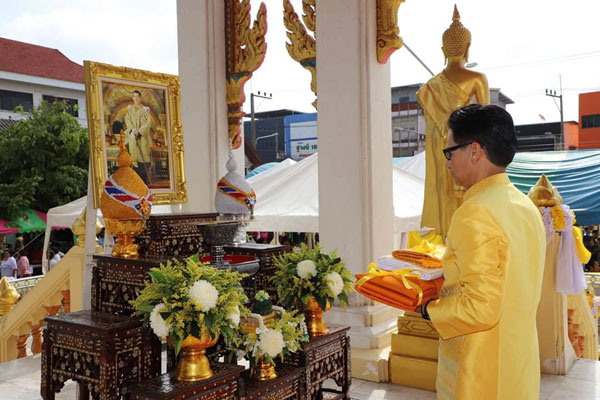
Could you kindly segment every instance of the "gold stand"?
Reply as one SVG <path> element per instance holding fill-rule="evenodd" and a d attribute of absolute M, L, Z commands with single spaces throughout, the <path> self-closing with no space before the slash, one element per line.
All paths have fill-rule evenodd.
<path fill-rule="evenodd" d="M 277 376 L 274 365 L 270 363 L 265 362 L 262 355 L 257 361 L 256 365 L 251 369 L 251 375 L 254 380 L 264 381 L 276 378 Z"/>
<path fill-rule="evenodd" d="M 145 227 L 145 220 L 141 219 L 122 219 L 124 220 L 105 218 L 106 230 L 116 237 L 116 243 L 113 249 L 112 255 L 115 257 L 130 258 L 138 258 L 138 246 L 135 242 L 135 237 L 143 232 Z"/>
<path fill-rule="evenodd" d="M 437 373 L 438 347 L 439 336 L 431 322 L 423 319 L 419 314 L 412 312 L 405 312 L 404 316 L 398 317 L 398 333 L 392 335 L 391 353 L 389 358 L 390 378 L 392 383 L 426 390 L 435 391 L 435 384 Z"/>

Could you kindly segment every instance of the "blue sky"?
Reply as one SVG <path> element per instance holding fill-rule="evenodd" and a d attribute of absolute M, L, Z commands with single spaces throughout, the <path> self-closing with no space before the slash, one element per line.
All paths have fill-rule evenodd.
<path fill-rule="evenodd" d="M 593 0 L 510 0 L 498 1 L 462 0 L 457 2 L 463 23 L 472 33 L 471 61 L 479 63 L 474 69 L 486 73 L 490 86 L 499 88 L 517 104 L 508 107 L 517 123 L 540 123 L 539 113 L 549 121 L 559 121 L 559 112 L 553 100 L 544 94 L 545 88 L 558 89 L 560 74 L 563 82 L 566 120 L 576 120 L 578 116 L 578 93 L 600 90 L 600 46 L 597 21 L 600 14 L 600 2 Z M 0 36 L 58 49 L 75 62 L 81 63 L 85 59 L 173 74 L 178 73 L 176 0 L 107 0 L 101 1 L 21 0 L 17 2 L 5 1 L 0 16 Z M 273 99 L 256 103 L 258 111 L 287 108 L 311 112 L 310 75 L 289 57 L 286 53 L 281 0 L 263 0 L 267 3 L 269 31 L 267 35 L 268 49 L 266 60 L 247 85 L 247 96 L 253 90 L 273 93 Z M 441 49 L 441 35 L 451 22 L 454 0 L 407 0 L 400 7 L 399 17 L 401 36 L 436 74 L 444 68 Z M 431 76 L 404 48 L 391 56 L 391 85 L 395 86 L 426 81 Z M 300 0 L 292 0 L 296 10 L 300 10 Z M 258 0 L 252 0 L 253 12 L 257 10 Z"/>

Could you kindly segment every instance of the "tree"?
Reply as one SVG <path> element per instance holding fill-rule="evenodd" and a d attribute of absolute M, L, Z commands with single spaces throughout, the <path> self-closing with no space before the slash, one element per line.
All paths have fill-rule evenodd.
<path fill-rule="evenodd" d="M 16 217 L 22 208 L 31 208 L 45 212 L 50 208 L 67 203 L 86 194 L 89 153 L 89 142 L 87 130 L 81 127 L 76 119 L 67 112 L 66 102 L 43 102 L 40 106 L 27 113 L 22 112 L 25 118 L 0 133 L 0 219 L 11 219 Z"/>

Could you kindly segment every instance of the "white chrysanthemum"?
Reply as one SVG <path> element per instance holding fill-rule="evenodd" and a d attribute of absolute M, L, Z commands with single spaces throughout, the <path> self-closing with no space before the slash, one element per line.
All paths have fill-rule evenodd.
<path fill-rule="evenodd" d="M 205 280 L 199 280 L 193 284 L 190 288 L 189 293 L 190 298 L 194 300 L 196 304 L 201 310 L 201 311 L 206 312 L 213 308 L 216 304 L 218 299 L 219 293 L 215 287 L 209 282 Z"/>
<path fill-rule="evenodd" d="M 280 354 L 283 350 L 284 344 L 284 339 L 282 333 L 278 330 L 272 330 L 270 329 L 265 332 L 261 334 L 259 338 L 260 342 L 260 347 L 263 353 L 267 354 L 274 358 Z"/>
<path fill-rule="evenodd" d="M 239 325 L 240 321 L 240 312 L 239 307 L 236 307 L 234 310 L 227 315 L 227 319 L 231 322 L 233 326 L 235 326 Z"/>
<path fill-rule="evenodd" d="M 150 325 L 155 334 L 159 337 L 164 337 L 169 335 L 170 325 L 168 325 L 159 313 L 163 311 L 167 311 L 166 306 L 162 303 L 160 303 L 155 306 L 150 315 Z"/>
<path fill-rule="evenodd" d="M 327 284 L 331 292 L 333 293 L 334 297 L 339 295 L 342 291 L 344 288 L 344 283 L 341 276 L 336 272 L 331 272 L 325 276 L 325 281 Z"/>
<path fill-rule="evenodd" d="M 314 276 L 316 275 L 316 267 L 315 263 L 311 260 L 304 260 L 300 262 L 299 262 L 297 266 L 297 274 L 300 278 L 305 279 L 309 279 Z"/>

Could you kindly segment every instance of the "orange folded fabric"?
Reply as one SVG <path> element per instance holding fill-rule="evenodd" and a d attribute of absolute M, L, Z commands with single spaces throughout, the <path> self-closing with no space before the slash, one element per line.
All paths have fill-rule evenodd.
<path fill-rule="evenodd" d="M 392 252 L 392 256 L 396 259 L 413 263 L 421 266 L 427 268 L 437 268 L 441 267 L 442 263 L 440 259 L 427 254 L 409 250 L 396 250 Z"/>
<path fill-rule="evenodd" d="M 391 275 L 385 276 L 375 276 L 363 283 L 361 286 L 355 284 L 355 290 L 365 296 L 376 301 L 407 311 L 414 311 L 417 306 L 424 303 L 430 299 L 437 298 L 441 287 L 445 278 L 439 278 L 434 280 L 428 281 L 421 280 L 415 277 L 407 277 L 406 279 L 417 285 L 421 288 L 423 294 L 421 302 L 419 302 L 419 292 L 413 288 L 407 288 L 400 278 Z M 362 278 L 368 274 L 356 274 L 357 282 Z"/>

